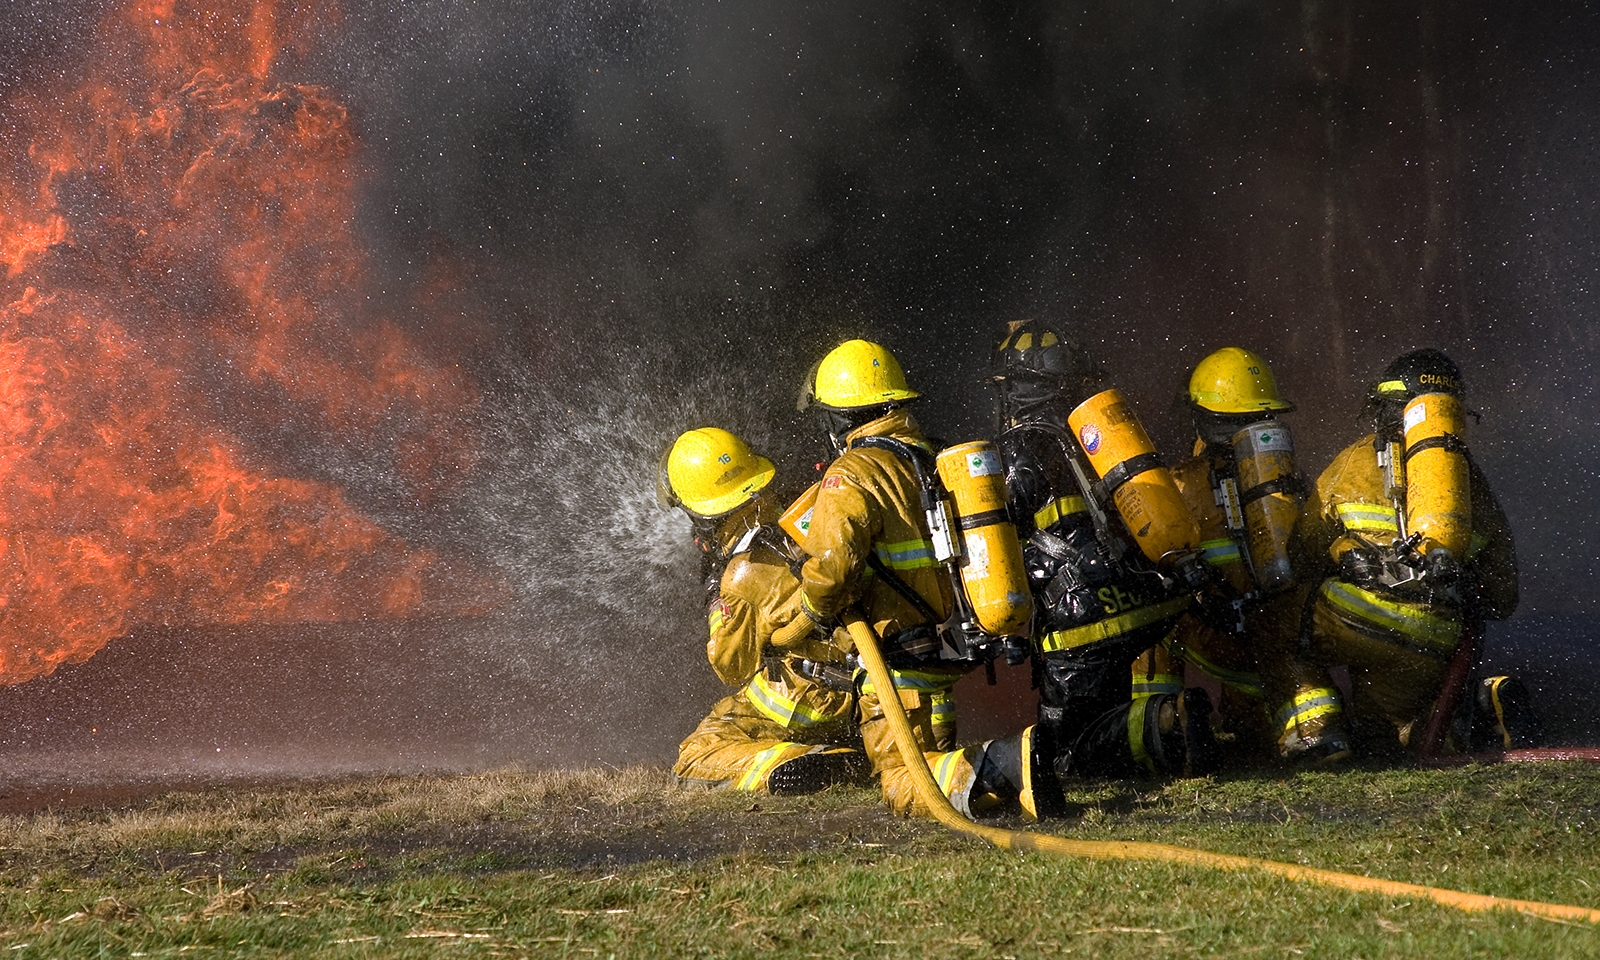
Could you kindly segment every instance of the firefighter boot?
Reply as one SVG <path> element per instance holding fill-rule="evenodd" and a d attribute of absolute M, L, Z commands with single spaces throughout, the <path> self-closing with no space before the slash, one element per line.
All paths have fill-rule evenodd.
<path fill-rule="evenodd" d="M 1054 757 L 1049 745 L 1049 734 L 1036 724 L 1009 738 L 986 742 L 974 764 L 975 778 L 971 792 L 973 796 L 988 795 L 1004 798 L 1015 797 L 1025 818 L 1031 820 L 1065 815 L 1065 803 L 1060 784 L 1054 772 Z"/>
<path fill-rule="evenodd" d="M 1284 762 L 1296 767 L 1319 769 L 1337 766 L 1352 756 L 1349 738 L 1344 729 L 1341 698 L 1336 688 L 1305 681 L 1298 685 L 1291 699 L 1281 707 L 1275 719 L 1279 729 L 1277 752 Z"/>
<path fill-rule="evenodd" d="M 1526 687 L 1515 677 L 1495 676 L 1481 680 L 1476 693 L 1477 700 L 1472 733 L 1473 749 L 1520 749 L 1540 746 L 1543 742 L 1542 727 Z"/>
<path fill-rule="evenodd" d="M 794 795 L 814 793 L 833 785 L 864 785 L 870 779 L 871 765 L 864 753 L 854 749 L 839 747 L 817 747 L 808 753 L 782 763 L 772 770 L 768 777 L 767 786 L 769 793 L 776 795 Z"/>

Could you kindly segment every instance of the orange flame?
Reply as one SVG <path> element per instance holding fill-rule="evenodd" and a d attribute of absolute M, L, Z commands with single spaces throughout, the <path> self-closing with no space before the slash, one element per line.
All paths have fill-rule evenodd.
<path fill-rule="evenodd" d="M 0 184 L 0 612 L 0 683 L 17 683 L 87 657 L 135 624 L 283 622 L 479 612 L 498 595 L 497 583 L 404 542 L 361 513 L 332 484 L 283 474 L 271 455 L 284 436 L 312 435 L 392 471 L 420 507 L 436 502 L 471 473 L 477 391 L 454 358 L 432 359 L 395 323 L 371 314 L 362 293 L 366 255 L 353 229 L 359 153 L 345 109 L 328 90 L 273 79 L 338 13 L 328 4 L 133 3 L 103 23 L 93 78 L 72 91 L 34 90 L 15 95 L 2 107 L 20 137 Z"/>

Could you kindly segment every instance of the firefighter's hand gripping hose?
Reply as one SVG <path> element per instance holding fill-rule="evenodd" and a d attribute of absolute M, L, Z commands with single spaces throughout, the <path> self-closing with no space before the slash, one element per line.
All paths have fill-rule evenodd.
<path fill-rule="evenodd" d="M 937 785 L 897 696 L 884 696 L 881 702 L 919 797 L 938 821 L 953 829 L 984 839 L 1004 849 L 1044 852 L 1062 857 L 1167 861 L 1228 870 L 1254 869 L 1274 873 L 1292 880 L 1397 897 L 1424 897 L 1465 911 L 1512 910 L 1546 918 L 1600 923 L 1600 910 L 1574 906 L 1508 899 L 1353 875 L 1261 859 L 1215 853 L 1156 843 L 1124 841 L 1074 841 L 1057 836 L 978 825 L 957 812 Z M 844 617 L 862 663 L 876 689 L 884 691 L 895 690 L 872 628 L 853 612 Z"/>

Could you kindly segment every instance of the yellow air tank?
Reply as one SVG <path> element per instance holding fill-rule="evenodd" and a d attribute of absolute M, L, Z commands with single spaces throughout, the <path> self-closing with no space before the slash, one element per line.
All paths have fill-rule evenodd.
<path fill-rule="evenodd" d="M 962 552 L 959 567 L 960 582 L 978 625 L 987 634 L 998 637 L 1026 635 L 1032 612 L 1032 602 L 1018 534 L 1006 511 L 1006 490 L 1001 459 L 996 445 L 982 440 L 948 447 L 937 456 L 937 473 L 953 501 L 961 536 Z"/>
<path fill-rule="evenodd" d="M 1417 549 L 1424 556 L 1437 549 L 1446 549 L 1459 560 L 1465 557 L 1471 534 L 1470 474 L 1464 440 L 1464 411 L 1458 398 L 1446 393 L 1421 394 L 1410 401 L 1404 409 L 1406 533 L 1423 535 Z"/>
<path fill-rule="evenodd" d="M 1256 584 L 1264 593 L 1272 593 L 1293 585 L 1294 576 L 1288 552 L 1288 543 L 1302 506 L 1299 489 L 1292 436 L 1287 426 L 1277 420 L 1266 420 L 1249 425 L 1234 435 L 1232 441 L 1245 523 L 1245 543 Z"/>
<path fill-rule="evenodd" d="M 1162 465 L 1144 428 L 1120 392 L 1113 388 L 1089 398 L 1070 414 L 1067 421 L 1097 476 L 1112 492 L 1113 503 L 1144 556 L 1158 563 L 1170 562 L 1174 553 L 1191 550 L 1199 543 L 1198 526 L 1178 490 L 1169 470 Z"/>
<path fill-rule="evenodd" d="M 792 503 L 779 518 L 779 525 L 798 546 L 805 550 L 816 499 L 822 482 L 818 481 L 813 484 Z"/>

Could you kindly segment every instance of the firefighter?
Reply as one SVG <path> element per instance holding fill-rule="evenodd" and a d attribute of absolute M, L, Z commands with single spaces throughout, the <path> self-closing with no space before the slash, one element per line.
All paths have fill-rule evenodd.
<path fill-rule="evenodd" d="M 1320 561 L 1331 567 L 1316 587 L 1306 611 L 1304 643 L 1315 662 L 1348 667 L 1352 685 L 1347 721 L 1358 752 L 1372 756 L 1394 756 L 1420 747 L 1419 727 L 1439 693 L 1445 667 L 1468 625 L 1509 617 L 1518 602 L 1518 570 L 1509 523 L 1464 442 L 1463 380 L 1455 363 L 1437 349 L 1411 350 L 1390 363 L 1371 388 L 1363 412 L 1373 431 L 1342 451 L 1319 477 L 1301 522 L 1306 562 Z M 1501 713 L 1490 718 L 1503 728 L 1527 731 L 1531 717 L 1520 685 L 1489 677 L 1479 692 Z"/>
<path fill-rule="evenodd" d="M 1160 642 L 1204 580 L 1193 521 L 1151 450 L 1106 473 L 1126 487 L 1142 476 L 1164 495 L 1117 500 L 1111 486 L 1092 476 L 1085 443 L 1099 453 L 1112 442 L 1112 429 L 1132 433 L 1138 424 L 1118 392 L 1105 389 L 1103 371 L 1073 338 L 1032 320 L 1012 323 L 993 354 L 992 384 L 997 388 L 998 441 L 1007 470 L 1008 494 L 1034 596 L 1034 665 L 1041 696 L 1037 727 L 1051 739 L 1058 778 L 1201 774 L 1215 770 L 1219 753 L 1210 725 L 1210 696 L 1200 687 L 1133 698 L 1130 671 L 1136 657 Z M 1143 547 L 1135 531 L 1173 529 L 1176 549 Z M 1163 513 L 1130 522 L 1135 499 L 1161 507 Z M 1074 412 L 1110 409 L 1114 415 L 1073 427 Z"/>
<path fill-rule="evenodd" d="M 1300 618 L 1306 592 L 1290 557 L 1292 537 L 1306 494 L 1306 484 L 1295 463 L 1292 435 L 1280 417 L 1295 408 L 1279 394 L 1275 377 L 1263 357 L 1239 347 L 1225 347 L 1204 357 L 1191 372 L 1186 398 L 1197 433 L 1194 454 L 1173 469 L 1174 479 L 1199 524 L 1202 550 L 1213 575 L 1201 598 L 1152 657 L 1155 674 L 1180 674 L 1185 660 L 1222 681 L 1223 713 L 1241 744 L 1257 747 L 1291 763 L 1322 766 L 1350 757 L 1339 692 L 1326 669 L 1298 657 Z M 1144 679 L 1136 664 L 1135 684 Z"/>
<path fill-rule="evenodd" d="M 827 354 L 806 378 L 799 408 L 816 414 L 833 455 L 819 483 L 804 546 L 809 556 L 801 570 L 800 609 L 819 635 L 832 635 L 846 610 L 855 607 L 877 634 L 895 690 L 877 691 L 862 670 L 857 675 L 859 729 L 888 807 L 898 815 L 932 815 L 917 795 L 880 703 L 883 696 L 899 697 L 933 775 L 954 808 L 967 815 L 1014 802 L 1025 817 L 1054 815 L 1061 806 L 1059 786 L 1040 757 L 1032 726 L 1011 737 L 958 749 L 953 687 L 977 662 L 943 658 L 942 629 L 955 604 L 951 578 L 934 557 L 927 519 L 921 507 L 924 476 L 934 468 L 932 450 L 906 406 L 919 395 L 908 386 L 901 364 L 882 345 L 858 339 L 845 342 Z"/>
<path fill-rule="evenodd" d="M 851 677 L 841 650 L 822 639 L 807 637 L 784 650 L 771 647 L 772 632 L 798 615 L 798 582 L 792 570 L 801 558 L 797 547 L 775 523 L 777 511 L 763 495 L 774 475 L 774 466 L 729 431 L 702 427 L 681 434 L 661 461 L 658 489 L 664 506 L 680 508 L 691 520 L 694 538 L 707 562 L 708 658 L 719 679 L 741 689 L 719 701 L 681 746 L 675 773 L 680 783 L 780 794 L 810 793 L 835 783 L 867 783 L 871 773 L 855 732 Z"/>

